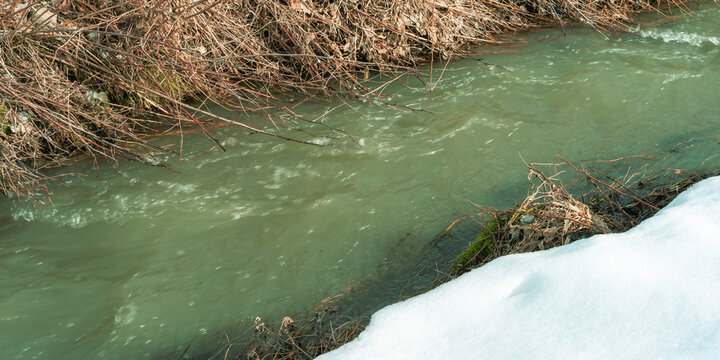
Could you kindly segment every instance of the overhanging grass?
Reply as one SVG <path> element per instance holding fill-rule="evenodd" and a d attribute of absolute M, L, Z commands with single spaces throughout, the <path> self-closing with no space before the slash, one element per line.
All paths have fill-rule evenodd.
<path fill-rule="evenodd" d="M 5 110 L 0 138 L 0 192 L 31 196 L 47 180 L 40 171 L 78 153 L 109 159 L 120 157 L 143 161 L 143 152 L 153 147 L 142 137 L 173 125 L 185 124 L 198 127 L 213 140 L 211 132 L 193 115 L 194 110 L 186 104 L 188 99 L 205 99 L 251 113 L 277 111 L 286 117 L 272 120 L 280 127 L 286 121 L 302 124 L 304 120 L 293 113 L 294 102 L 285 101 L 284 93 L 296 98 L 344 96 L 373 96 L 374 92 L 360 81 L 372 71 L 384 74 L 410 72 L 420 63 L 462 56 L 469 45 L 500 43 L 500 35 L 546 24 L 579 21 L 604 30 L 626 30 L 632 13 L 680 6 L 684 3 L 672 0 L 541 0 L 347 1 L 311 1 L 303 0 L 249 1 L 164 0 L 32 1 L 28 3 L 8 2 L 0 7 L 0 101 Z M 301 141 L 261 130 L 245 123 L 216 116 L 212 121 L 230 123 L 252 131 L 293 141 Z"/>

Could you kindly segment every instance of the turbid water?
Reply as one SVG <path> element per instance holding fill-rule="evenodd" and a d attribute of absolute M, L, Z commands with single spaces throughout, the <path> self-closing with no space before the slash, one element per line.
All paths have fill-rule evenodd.
<path fill-rule="evenodd" d="M 528 161 L 551 162 L 558 152 L 573 161 L 590 161 L 631 155 L 670 156 L 661 166 L 692 169 L 719 164 L 720 116 L 720 10 L 712 3 L 697 7 L 693 15 L 663 19 L 646 15 L 637 31 L 606 37 L 593 30 L 579 27 L 539 31 L 518 36 L 514 45 L 489 49 L 495 54 L 450 63 L 431 93 L 418 82 L 394 85 L 385 91 L 391 103 L 413 104 L 426 112 L 406 111 L 354 101 L 329 113 L 325 123 L 351 132 L 358 144 L 339 134 L 314 140 L 332 146 L 316 147 L 298 145 L 228 127 L 213 130 L 228 150 L 221 152 L 200 134 L 185 133 L 182 162 L 177 156 L 161 156 L 168 168 L 121 162 L 115 169 L 106 165 L 95 168 L 90 160 L 79 160 L 68 168 L 86 175 L 68 180 L 71 187 L 51 185 L 53 205 L 0 199 L 0 359 L 124 359 L 177 358 L 189 344 L 192 352 L 211 348 L 225 335 L 240 334 L 251 316 L 274 317 L 301 312 L 355 282 L 387 278 L 396 264 L 416 264 L 423 260 L 425 245 L 454 218 L 474 208 L 467 200 L 501 208 L 521 199 L 526 190 L 526 172 L 519 153 Z M 401 289 L 366 287 L 366 300 L 379 306 Z M 300 106 L 297 110 L 312 118 L 341 103 L 319 103 Z M 158 139 L 159 144 L 178 142 L 177 136 Z"/>

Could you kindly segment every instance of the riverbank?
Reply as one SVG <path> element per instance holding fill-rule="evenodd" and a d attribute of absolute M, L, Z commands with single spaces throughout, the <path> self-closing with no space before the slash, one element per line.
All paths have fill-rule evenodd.
<path fill-rule="evenodd" d="M 4 81 L 0 85 L 0 193 L 34 197 L 49 179 L 42 171 L 78 154 L 86 154 L 99 160 L 125 158 L 157 165 L 151 154 L 169 151 L 147 142 L 146 135 L 195 127 L 222 149 L 223 145 L 212 135 L 212 124 L 231 124 L 285 140 L 306 142 L 277 129 L 317 122 L 293 111 L 298 103 L 314 97 L 373 97 L 381 93 L 386 83 L 370 87 L 366 81 L 373 74 L 416 74 L 416 65 L 469 54 L 469 45 L 500 43 L 503 34 L 539 26 L 577 21 L 605 30 L 626 30 L 634 13 L 671 8 L 683 5 L 673 1 L 608 1 L 589 3 L 582 1 L 481 2 L 477 1 L 414 2 L 410 1 L 376 2 L 225 2 L 183 2 L 144 3 L 108 1 L 88 3 L 76 1 L 15 3 L 0 8 L 0 70 Z M 218 103 L 251 114 L 264 114 L 271 129 L 211 114 L 188 103 L 193 99 Z"/>
<path fill-rule="evenodd" d="M 530 162 L 551 161 L 558 152 L 577 165 L 598 166 L 596 161 L 634 154 L 669 159 L 657 167 L 696 169 L 717 162 L 719 104 L 713 95 L 720 78 L 717 38 L 720 21 L 719 7 L 709 1 L 694 9 L 691 16 L 666 17 L 651 13 L 638 16 L 638 30 L 607 38 L 592 28 L 577 25 L 523 32 L 512 37 L 513 45 L 493 47 L 493 54 L 482 56 L 484 63 L 470 58 L 452 62 L 431 94 L 416 79 L 387 88 L 396 101 L 423 106 L 427 112 L 405 112 L 368 102 L 335 100 L 306 104 L 296 109 L 314 118 L 335 107 L 326 123 L 345 128 L 363 147 L 354 145 L 351 139 L 317 127 L 313 130 L 333 146 L 300 146 L 228 126 L 212 129 L 228 152 L 213 148 L 199 131 L 184 132 L 183 160 L 172 154 L 155 156 L 168 167 L 158 167 L 122 160 L 115 167 L 80 155 L 64 168 L 47 171 L 51 176 L 65 171 L 88 175 L 68 178 L 70 189 L 54 182 L 48 186 L 53 206 L 0 197 L 1 261 L 6 275 L 0 279 L 0 307 L 11 312 L 0 320 L 1 329 L 14 329 L 0 339 L 0 358 L 32 358 L 177 359 L 189 344 L 188 357 L 199 349 L 217 349 L 228 335 L 241 334 L 257 315 L 270 325 L 288 315 L 298 323 L 313 305 L 351 285 L 357 290 L 351 313 L 370 313 L 421 290 L 436 268 L 449 269 L 454 258 L 475 239 L 485 218 L 466 236 L 429 241 L 453 220 L 476 209 L 466 199 L 493 209 L 510 209 L 527 194 L 527 171 L 517 153 Z M 179 136 L 163 136 L 152 139 L 158 146 L 174 145 Z M 214 107 L 212 111 L 231 119 L 247 116 Z M 605 173 L 621 177 L 627 167 L 618 165 Z M 642 158 L 633 158 L 633 169 L 640 168 Z M 457 224 L 451 231 L 455 235 L 466 225 Z M 431 275 L 417 272 L 423 266 Z"/>
<path fill-rule="evenodd" d="M 572 243 L 577 240 L 598 234 L 619 233 L 627 231 L 653 216 L 689 187 L 706 178 L 720 175 L 719 169 L 708 169 L 696 172 L 679 169 L 668 169 L 646 174 L 637 173 L 627 174 L 621 179 L 616 179 L 595 168 L 579 168 L 559 157 L 560 163 L 551 165 L 528 164 L 530 185 L 527 197 L 517 206 L 509 210 L 480 209 L 489 219 L 483 230 L 468 249 L 463 252 L 454 263 L 451 272 L 455 277 L 502 256 L 543 250 Z M 564 166 L 565 170 L 578 172 L 580 178 L 574 182 L 585 181 L 580 192 L 568 190 L 559 177 L 558 166 Z M 546 176 L 548 170 L 556 172 Z"/>
<path fill-rule="evenodd" d="M 505 257 L 473 271 L 427 293 L 383 309 L 374 314 L 370 324 L 357 340 L 319 358 L 324 360 L 337 359 L 392 359 L 481 358 L 504 359 L 533 358 L 537 359 L 582 358 L 586 359 L 665 358 L 710 359 L 720 351 L 720 316 L 715 301 L 720 283 L 720 243 L 716 235 L 720 229 L 720 177 L 711 177 L 692 186 L 654 216 L 631 230 L 620 234 L 597 235 L 567 246 L 536 253 Z"/>
<path fill-rule="evenodd" d="M 697 171 L 677 169 L 663 169 L 659 171 L 628 173 L 621 179 L 612 178 L 601 169 L 579 167 L 560 158 L 557 164 L 528 164 L 528 196 L 512 209 L 502 210 L 480 208 L 479 212 L 454 221 L 443 233 L 449 232 L 460 221 L 477 222 L 482 219 L 491 219 L 485 223 L 476 240 L 459 256 L 450 269 L 440 269 L 435 282 L 424 293 L 450 282 L 465 273 L 481 267 L 502 256 L 540 251 L 566 245 L 599 234 L 620 234 L 629 231 L 654 216 L 692 186 L 708 178 L 720 176 L 720 169 L 716 166 Z M 231 359 L 259 358 L 278 359 L 313 358 L 353 341 L 369 323 L 370 318 L 352 319 L 336 310 L 351 299 L 342 299 L 346 294 L 340 294 L 324 301 L 297 323 L 287 316 L 277 324 L 267 324 L 256 318 L 251 341 L 233 343 L 224 350 L 225 357 Z M 574 171 L 576 176 L 561 176 L 565 170 Z M 631 160 L 631 156 L 615 161 Z"/>

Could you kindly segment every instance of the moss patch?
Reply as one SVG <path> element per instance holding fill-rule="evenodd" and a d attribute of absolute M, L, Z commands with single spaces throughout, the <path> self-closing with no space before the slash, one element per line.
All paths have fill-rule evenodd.
<path fill-rule="evenodd" d="M 500 228 L 504 227 L 510 219 L 509 215 L 508 217 L 495 217 L 486 224 L 484 229 L 473 242 L 468 249 L 463 252 L 452 265 L 451 273 L 454 275 L 459 275 L 472 268 L 474 263 L 483 261 L 486 258 L 492 255 L 494 251 L 495 238 L 494 236 Z"/>
<path fill-rule="evenodd" d="M 109 158 L 119 155 L 129 159 L 142 159 L 144 150 L 157 151 L 143 136 L 183 123 L 200 125 L 192 111 L 199 110 L 184 100 L 202 100 L 247 112 L 256 112 L 275 127 L 287 120 L 290 136 L 204 112 L 215 123 L 242 125 L 248 131 L 315 146 L 304 137 L 291 137 L 303 115 L 294 113 L 296 106 L 314 98 L 341 97 L 374 99 L 378 94 L 361 83 L 371 70 L 401 80 L 403 73 L 425 77 L 425 73 L 414 68 L 423 62 L 473 54 L 472 45 L 497 44 L 502 35 L 537 26 L 575 20 L 603 29 L 630 30 L 629 17 L 639 11 L 679 6 L 684 2 L 633 0 L 592 2 L 577 0 L 482 1 L 478 0 L 456 1 L 445 4 L 401 0 L 388 2 L 324 1 L 217 1 L 211 6 L 196 6 L 199 2 L 188 0 L 149 2 L 148 6 L 108 0 L 43 2 L 50 14 L 61 16 L 62 22 L 42 25 L 43 31 L 23 31 L 38 26 L 35 6 L 0 6 L 0 25 L 13 36 L 0 37 L 0 62 L 4 63 L 0 94 L 0 103 L 14 111 L 35 113 L 32 132 L 26 132 L 2 151 L 12 155 L 0 161 L 0 168 L 11 180 L 0 185 L 0 191 L 11 190 L 20 194 L 31 194 L 48 179 L 39 170 L 47 160 L 59 163 L 70 154 L 83 153 Z M 107 95 L 107 99 L 85 96 L 87 89 Z M 210 132 L 203 128 L 203 133 L 220 146 Z M 93 124 L 92 130 L 81 130 L 84 123 Z M 65 141 L 71 134 L 82 141 Z"/>
<path fill-rule="evenodd" d="M 0 106 L 0 129 L 3 133 L 8 134 L 10 133 L 10 129 L 9 122 L 6 121 L 6 115 L 8 111 L 8 110 L 5 106 L 1 105 Z"/>
<path fill-rule="evenodd" d="M 523 212 L 518 205 L 512 210 L 494 214 L 494 218 L 486 223 L 483 230 L 472 243 L 456 260 L 452 265 L 451 272 L 452 276 L 458 276 L 493 259 L 503 253 L 506 241 L 505 236 L 509 229 L 518 223 L 528 222 L 533 222 L 536 215 L 543 212 L 546 208 L 546 204 L 539 204 L 528 208 Z M 529 216 L 528 220 L 524 220 L 526 216 Z"/>

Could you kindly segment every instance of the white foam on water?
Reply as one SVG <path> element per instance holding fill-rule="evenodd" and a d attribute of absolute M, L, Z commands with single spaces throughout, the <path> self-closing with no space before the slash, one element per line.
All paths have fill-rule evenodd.
<path fill-rule="evenodd" d="M 720 45 L 720 38 L 713 36 L 706 36 L 697 34 L 668 30 L 643 30 L 638 33 L 644 38 L 650 38 L 663 41 L 666 43 L 674 42 L 679 43 L 685 43 L 690 45 L 699 47 L 707 44 Z"/>

